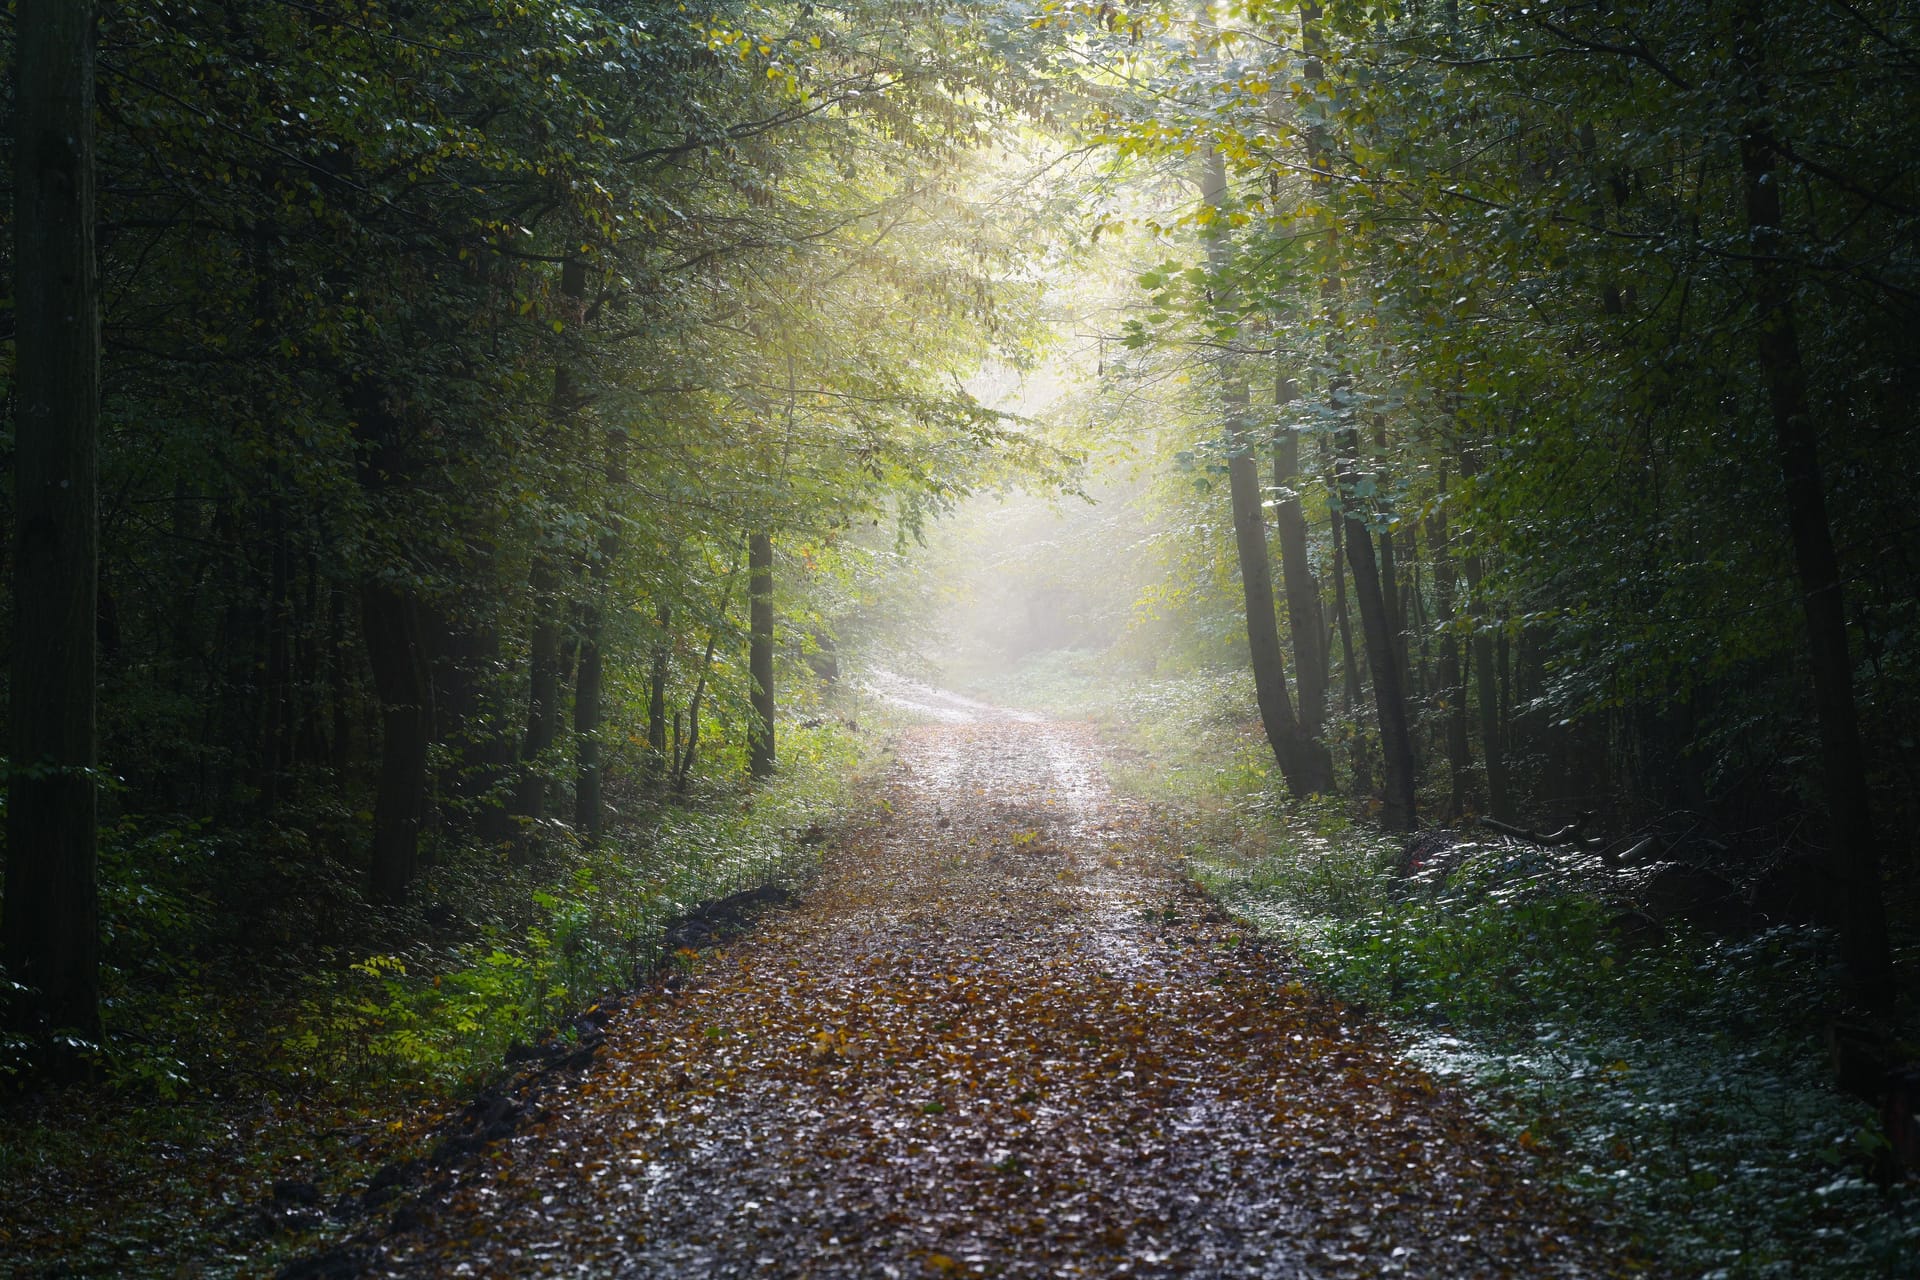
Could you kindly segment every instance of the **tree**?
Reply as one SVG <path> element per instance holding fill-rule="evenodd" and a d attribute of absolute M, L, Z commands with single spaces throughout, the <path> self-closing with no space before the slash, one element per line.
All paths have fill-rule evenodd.
<path fill-rule="evenodd" d="M 1746 219 L 1751 238 L 1757 358 L 1765 379 L 1799 592 L 1806 625 L 1826 802 L 1832 821 L 1832 857 L 1840 887 L 1842 941 L 1848 969 L 1871 1003 L 1890 1006 L 1893 996 L 1892 969 L 1866 760 L 1857 722 L 1843 587 L 1828 514 L 1817 429 L 1798 337 L 1791 278 L 1784 260 L 1781 172 L 1769 98 L 1764 7 L 1745 0 L 1739 14 L 1735 56 L 1742 72 L 1745 116 L 1739 142 Z"/>
<path fill-rule="evenodd" d="M 98 602 L 97 436 L 99 413 L 100 326 L 95 252 L 94 29 L 92 7 L 61 0 L 23 0 L 17 11 L 15 106 L 15 510 L 7 861 L 3 927 L 7 970 L 21 987 L 11 1012 L 13 1025 L 38 1033 L 69 1030 L 91 1039 L 99 1034 L 96 878 L 95 679 Z"/>

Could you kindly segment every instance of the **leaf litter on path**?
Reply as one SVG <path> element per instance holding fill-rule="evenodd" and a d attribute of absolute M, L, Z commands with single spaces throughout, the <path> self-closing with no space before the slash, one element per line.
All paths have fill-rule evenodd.
<path fill-rule="evenodd" d="M 373 1246 L 374 1274 L 695 1277 L 1121 1276 L 1370 1277 L 1612 1276 L 1637 1271 L 1542 1185 L 1536 1159 L 1486 1132 L 1458 1098 L 1397 1057 L 1376 1027 L 1308 989 L 1288 960 L 1246 934 L 1180 877 L 1143 808 L 1106 790 L 1091 729 L 967 705 L 940 722 L 904 731 L 876 818 L 829 849 L 818 889 L 735 945 L 704 953 L 689 976 L 640 992 L 614 1013 L 592 1067 L 543 1092 L 513 1135 L 465 1159 Z"/>

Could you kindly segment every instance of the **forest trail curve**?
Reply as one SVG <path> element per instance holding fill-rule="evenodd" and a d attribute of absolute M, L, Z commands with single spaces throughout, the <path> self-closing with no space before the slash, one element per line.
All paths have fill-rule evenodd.
<path fill-rule="evenodd" d="M 516 1135 L 470 1159 L 447 1190 L 380 1246 L 375 1271 L 388 1274 L 672 1277 L 1149 1276 L 1601 1276 L 1622 1270 L 1534 1179 L 1532 1158 L 1488 1136 L 1448 1092 L 1394 1057 L 1376 1029 L 1302 986 L 1291 966 L 1211 908 L 1148 837 L 1149 814 L 1107 789 L 1092 728 L 1008 711 L 903 683 L 889 693 L 933 721 L 902 733 L 877 818 L 835 843 L 817 889 L 678 981 L 641 992 L 617 1013 L 593 1067 L 545 1095 Z"/>

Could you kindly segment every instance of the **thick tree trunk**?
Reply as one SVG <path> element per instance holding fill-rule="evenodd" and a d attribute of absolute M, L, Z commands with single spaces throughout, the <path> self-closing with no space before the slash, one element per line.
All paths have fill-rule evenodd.
<path fill-rule="evenodd" d="M 1327 711 L 1330 668 L 1327 624 L 1322 605 L 1320 584 L 1314 577 L 1308 549 L 1308 526 L 1300 495 L 1299 435 L 1283 423 L 1274 439 L 1272 453 L 1274 482 L 1278 497 L 1276 505 L 1277 540 L 1282 564 L 1282 577 L 1293 646 L 1300 735 L 1316 742 L 1322 737 Z M 1296 397 L 1293 381 L 1283 378 L 1277 389 L 1276 402 L 1284 406 Z"/>
<path fill-rule="evenodd" d="M 429 750 L 434 729 L 428 655 L 424 652 L 417 604 L 411 597 L 387 585 L 366 585 L 361 592 L 364 639 L 380 705 L 382 734 L 381 763 L 376 792 L 369 893 L 378 902 L 397 905 L 407 898 L 417 868 L 419 837 L 426 811 Z"/>
<path fill-rule="evenodd" d="M 15 281 L 14 442 L 15 502 L 7 866 L 1 932 L 9 977 L 29 992 L 9 1003 L 10 1024 L 31 1035 L 69 1029 L 90 1040 L 99 1034 L 96 860 L 95 704 L 98 556 L 97 476 L 100 334 L 94 236 L 94 40 L 92 7 L 67 0 L 20 0 L 15 27 L 14 84 Z M 77 1068 L 72 1061 L 53 1061 L 56 1071 Z"/>
<path fill-rule="evenodd" d="M 754 533 L 748 539 L 749 573 L 749 672 L 752 683 L 751 695 L 752 719 L 749 729 L 749 771 L 754 778 L 766 778 L 774 772 L 776 751 L 775 734 L 773 560 L 771 537 L 768 533 Z"/>
<path fill-rule="evenodd" d="M 1848 971 L 1864 997 L 1877 1006 L 1892 1002 L 1893 981 L 1877 843 L 1852 684 L 1841 577 L 1826 506 L 1818 433 L 1797 337 L 1792 282 L 1782 257 L 1785 248 L 1776 143 L 1766 101 L 1761 6 L 1744 5 L 1737 49 L 1748 82 L 1750 115 L 1741 142 L 1746 215 L 1752 242 L 1752 276 L 1757 324 L 1757 356 L 1766 383 L 1774 430 L 1775 457 L 1784 483 L 1786 512 L 1807 634 L 1824 781 L 1832 825 L 1831 863 L 1840 889 L 1841 948 Z"/>

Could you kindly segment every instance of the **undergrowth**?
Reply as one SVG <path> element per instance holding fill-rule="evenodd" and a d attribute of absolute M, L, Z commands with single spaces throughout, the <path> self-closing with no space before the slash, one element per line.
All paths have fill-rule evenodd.
<path fill-rule="evenodd" d="M 0 1144 L 0 1275 L 257 1275 L 328 1227 L 320 1213 L 267 1212 L 275 1187 L 323 1204 L 421 1136 L 437 1116 L 497 1073 L 512 1044 L 534 1040 L 598 997 L 630 987 L 659 961 L 664 926 L 697 904 L 768 884 L 797 885 L 816 864 L 818 827 L 855 802 L 865 743 L 835 721 L 784 733 L 781 772 L 770 785 L 710 784 L 683 806 L 651 806 L 590 849 L 559 824 L 547 824 L 538 859 L 521 865 L 501 850 L 442 849 L 421 878 L 412 908 L 383 914 L 364 905 L 354 873 L 327 853 L 327 814 L 303 827 L 220 833 L 198 823 L 127 819 L 102 839 L 103 1043 L 93 1048 L 95 1082 L 6 1101 Z"/>
<path fill-rule="evenodd" d="M 1397 1029 L 1415 1061 L 1467 1084 L 1497 1124 L 1622 1232 L 1622 1245 L 1644 1248 L 1663 1273 L 1735 1280 L 1920 1276 L 1920 1185 L 1913 1179 L 1882 1188 L 1869 1173 L 1886 1146 L 1872 1108 L 1833 1087 L 1824 1035 L 1842 1001 L 1834 939 L 1815 927 L 1784 927 L 1736 940 L 1673 929 L 1654 942 L 1616 929 L 1617 908 L 1537 848 L 1486 842 L 1456 862 L 1408 875 L 1401 848 L 1340 802 L 1304 805 L 1288 800 L 1252 713 L 1252 691 L 1245 673 L 1203 673 L 1175 679 L 1116 681 L 1096 655 L 1055 654 L 981 690 L 989 696 L 1104 719 L 1120 741 L 1115 783 L 1166 804 L 1195 876 L 1242 917 L 1286 942 L 1332 993 L 1363 1006 Z"/>

